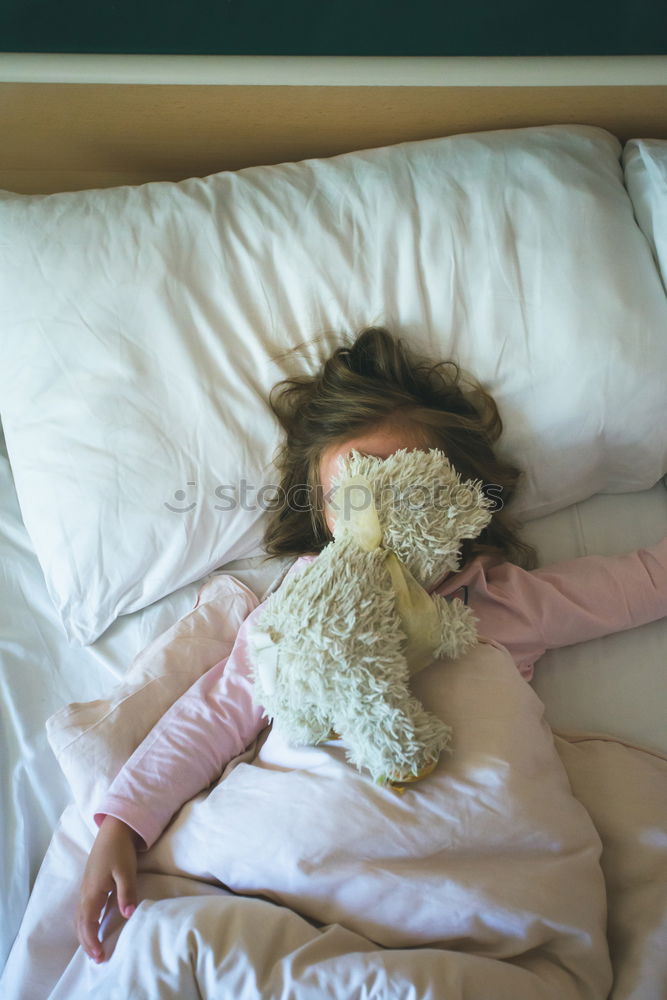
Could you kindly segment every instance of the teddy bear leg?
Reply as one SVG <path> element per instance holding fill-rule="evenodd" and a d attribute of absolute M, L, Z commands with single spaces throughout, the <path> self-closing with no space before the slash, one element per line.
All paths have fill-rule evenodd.
<path fill-rule="evenodd" d="M 390 788 L 395 792 L 402 795 L 405 792 L 407 784 L 414 783 L 422 780 L 433 772 L 439 761 L 435 759 L 423 765 L 417 773 L 403 778 L 394 778 L 390 777 L 387 783 Z"/>
<path fill-rule="evenodd" d="M 450 727 L 436 716 L 426 711 L 418 700 L 410 696 L 406 708 L 406 714 L 415 740 L 420 748 L 410 767 L 391 771 L 387 776 L 388 783 L 396 789 L 406 784 L 419 781 L 431 774 L 436 767 L 442 751 L 447 749 L 450 743 L 452 731 Z"/>
<path fill-rule="evenodd" d="M 358 704 L 363 706 L 362 711 L 339 720 L 336 727 L 344 735 L 348 748 L 348 760 L 358 767 L 368 768 L 374 780 L 380 784 L 401 783 L 418 780 L 431 772 L 436 765 L 441 752 L 450 743 L 451 729 L 444 722 L 426 711 L 418 700 L 407 691 L 398 700 L 387 691 L 385 699 L 376 689 L 371 697 L 359 698 Z"/>
<path fill-rule="evenodd" d="M 476 620 L 471 608 L 464 605 L 462 601 L 455 597 L 450 603 L 442 595 L 434 594 L 432 596 L 440 621 L 440 643 L 435 652 L 436 657 L 447 657 L 455 659 L 467 653 L 477 642 Z"/>
<path fill-rule="evenodd" d="M 334 719 L 333 726 L 334 731 L 341 734 L 345 742 L 347 760 L 359 769 L 367 769 L 375 782 L 384 783 L 397 766 L 408 772 L 417 769 L 417 762 L 421 749 L 409 719 L 394 701 L 384 697 L 376 684 L 372 691 L 362 684 L 356 692 L 348 690 L 346 694 L 348 699 L 343 711 Z"/>
<path fill-rule="evenodd" d="M 313 746 L 332 739 L 329 720 L 323 720 L 315 710 L 308 712 L 305 708 L 296 713 L 292 708 L 289 725 L 285 732 L 289 743 L 294 746 Z"/>

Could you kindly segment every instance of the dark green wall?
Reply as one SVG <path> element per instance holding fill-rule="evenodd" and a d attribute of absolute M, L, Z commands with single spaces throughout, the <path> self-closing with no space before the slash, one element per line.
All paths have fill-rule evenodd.
<path fill-rule="evenodd" d="M 45 0 L 0 0 L 0 51 L 82 52 L 97 53 L 296 55 L 572 55 L 666 54 L 667 48 L 667 0 L 587 0 L 556 2 L 515 0 L 505 3 L 488 0 L 401 0 L 248 0 Z"/>

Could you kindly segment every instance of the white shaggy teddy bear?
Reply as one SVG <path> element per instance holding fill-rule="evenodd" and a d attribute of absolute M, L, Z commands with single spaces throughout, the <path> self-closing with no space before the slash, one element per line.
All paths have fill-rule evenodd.
<path fill-rule="evenodd" d="M 459 599 L 450 601 L 426 591 L 449 570 L 458 570 L 460 541 L 477 536 L 490 520 L 493 502 L 484 496 L 480 481 L 462 480 L 441 450 L 409 451 L 403 448 L 384 460 L 353 451 L 339 462 L 339 474 L 334 481 L 335 538 L 310 565 L 288 579 L 266 601 L 264 612 L 249 637 L 253 659 L 254 697 L 291 745 L 309 745 L 339 738 L 345 740 L 347 759 L 358 768 L 367 768 L 375 781 L 397 787 L 430 774 L 451 738 L 450 726 L 425 710 L 409 689 L 410 676 L 440 657 L 459 658 L 476 643 L 475 618 Z"/>

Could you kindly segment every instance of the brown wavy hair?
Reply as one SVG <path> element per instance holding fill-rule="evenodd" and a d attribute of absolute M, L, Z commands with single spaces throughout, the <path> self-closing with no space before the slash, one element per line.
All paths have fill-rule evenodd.
<path fill-rule="evenodd" d="M 519 523 L 509 517 L 504 508 L 514 495 L 523 474 L 517 467 L 498 458 L 492 450 L 502 431 L 502 421 L 494 398 L 454 361 L 433 362 L 419 356 L 381 326 L 363 329 L 351 344 L 337 348 L 315 376 L 297 376 L 280 380 L 271 391 L 268 402 L 286 434 L 274 460 L 281 478 L 278 497 L 283 498 L 272 509 L 263 540 L 267 557 L 318 553 L 333 539 L 324 517 L 323 491 L 319 479 L 320 459 L 325 449 L 374 429 L 386 422 L 408 422 L 420 432 L 425 447 L 440 447 L 463 478 L 482 480 L 484 492 L 499 502 L 489 524 L 477 538 L 462 541 L 461 566 L 479 554 L 489 554 L 531 570 L 538 563 L 535 549 L 518 538 Z M 310 500 L 301 504 L 297 497 L 305 485 Z"/>

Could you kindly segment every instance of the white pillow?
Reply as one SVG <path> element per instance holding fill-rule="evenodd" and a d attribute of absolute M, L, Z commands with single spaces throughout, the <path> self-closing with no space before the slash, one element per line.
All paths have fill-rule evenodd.
<path fill-rule="evenodd" d="M 648 240 L 661 273 L 663 283 L 667 292 L 667 140 L 649 139 L 632 139 L 625 144 L 622 156 L 626 186 L 632 202 L 637 222 Z"/>
<path fill-rule="evenodd" d="M 627 492 L 651 487 L 667 469 L 665 369 L 667 362 L 667 302 L 622 182 L 619 141 L 602 128 L 575 125 L 506 130 L 415 142 L 317 160 L 254 168 L 178 182 L 40 196 L 0 195 L 0 305 L 4 354 L 0 372 L 0 407 L 22 515 L 69 639 L 90 644 L 120 614 L 137 610 L 227 561 L 259 554 L 271 492 L 257 492 L 277 480 L 271 461 L 280 432 L 265 400 L 271 386 L 286 374 L 315 371 L 333 347 L 365 325 L 382 323 L 434 358 L 453 357 L 488 386 L 498 401 L 506 425 L 501 450 L 527 470 L 526 488 L 513 509 L 527 518 L 547 514 L 598 492 Z M 305 354 L 284 359 L 287 349 L 319 336 Z"/>

